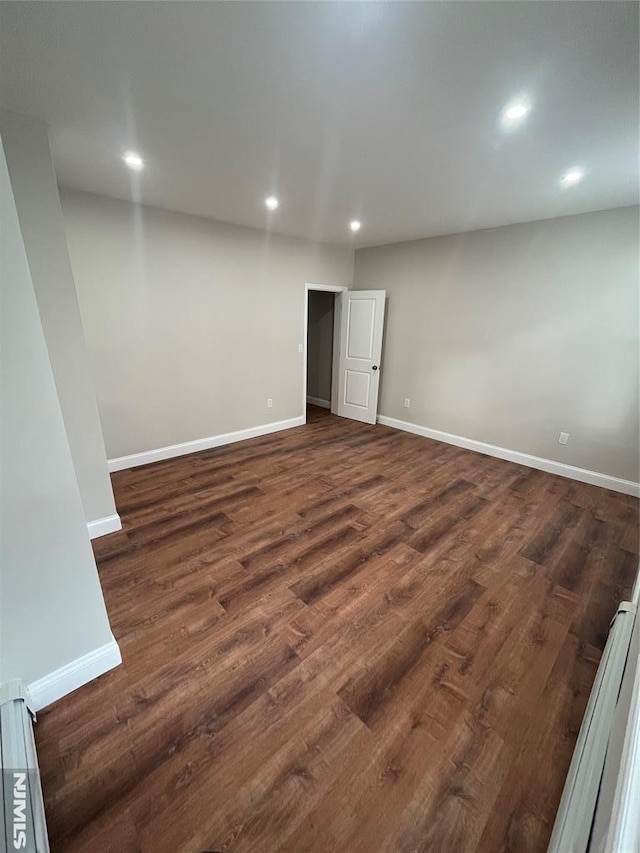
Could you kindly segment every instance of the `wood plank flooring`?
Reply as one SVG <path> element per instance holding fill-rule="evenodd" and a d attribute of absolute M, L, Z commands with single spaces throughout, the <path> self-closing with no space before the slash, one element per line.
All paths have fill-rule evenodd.
<path fill-rule="evenodd" d="M 305 427 L 112 475 L 124 530 L 93 543 L 111 622 L 124 664 L 41 713 L 36 732 L 53 851 L 289 853 L 532 852 L 545 850 L 581 719 L 615 606 L 630 590 L 638 563 L 638 500 L 387 428 L 365 426 L 311 407 Z"/>

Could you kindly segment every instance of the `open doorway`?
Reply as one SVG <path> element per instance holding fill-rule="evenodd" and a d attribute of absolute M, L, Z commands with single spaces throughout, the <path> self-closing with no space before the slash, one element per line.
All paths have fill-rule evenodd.
<path fill-rule="evenodd" d="M 338 295 L 348 290 L 344 286 L 312 284 L 307 283 L 305 287 L 304 314 L 304 330 L 303 399 L 303 412 L 306 421 L 307 405 L 314 405 L 335 411 L 337 392 L 339 345 L 339 330 L 336 325 L 339 319 Z"/>
<path fill-rule="evenodd" d="M 333 292 L 311 290 L 308 295 L 307 332 L 307 405 L 315 405 L 327 409 L 331 409 L 335 304 L 335 296 Z"/>
<path fill-rule="evenodd" d="M 306 423 L 307 404 L 328 408 L 334 414 L 372 424 L 376 424 L 386 295 L 384 290 L 354 291 L 338 286 L 306 284 L 304 307 L 303 415 Z"/>

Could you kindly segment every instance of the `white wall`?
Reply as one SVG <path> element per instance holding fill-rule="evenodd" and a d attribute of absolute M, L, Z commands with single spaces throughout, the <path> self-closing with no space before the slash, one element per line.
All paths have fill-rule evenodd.
<path fill-rule="evenodd" d="M 353 253 L 349 248 L 330 247 L 74 191 L 61 190 L 68 243 L 87 342 L 90 351 L 108 458 L 112 458 L 302 416 L 303 357 L 297 346 L 303 341 L 305 282 L 348 285 L 352 279 Z M 267 408 L 267 397 L 273 398 L 273 409 Z"/>
<path fill-rule="evenodd" d="M 308 327 L 307 350 L 307 395 L 327 402 L 331 402 L 331 392 L 333 357 L 334 306 L 335 294 L 331 292 L 317 291 L 310 290 L 308 296 Z"/>
<path fill-rule="evenodd" d="M 355 251 L 354 287 L 388 290 L 388 311 L 381 378 L 381 415 L 636 482 L 639 478 L 639 273 L 638 208 L 625 208 Z M 560 430 L 571 433 L 568 446 L 557 444 Z M 403 398 L 411 398 L 411 409 L 403 408 Z"/>
<path fill-rule="evenodd" d="M 113 516 L 116 512 L 106 461 L 106 456 L 92 378 L 67 248 L 59 196 L 50 152 L 46 124 L 8 111 L 0 111 L 0 125 L 8 167 L 37 301 L 87 522 Z"/>
<path fill-rule="evenodd" d="M 1 468 L 0 506 L 2 534 L 0 556 L 0 681 L 21 677 L 28 685 L 109 644 L 114 646 L 88 535 L 74 468 L 46 345 L 4 155 L 0 150 L 0 229 L 2 236 L 1 387 L 2 391 L 0 460 Z M 69 681 L 56 685 L 65 693 Z"/>

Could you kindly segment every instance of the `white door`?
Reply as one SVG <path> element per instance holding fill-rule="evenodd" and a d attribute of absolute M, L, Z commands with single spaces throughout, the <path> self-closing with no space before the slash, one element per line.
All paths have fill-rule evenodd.
<path fill-rule="evenodd" d="M 366 291 L 346 291 L 339 294 L 340 320 L 337 415 L 373 424 L 376 422 L 386 291 L 382 290 Z"/>

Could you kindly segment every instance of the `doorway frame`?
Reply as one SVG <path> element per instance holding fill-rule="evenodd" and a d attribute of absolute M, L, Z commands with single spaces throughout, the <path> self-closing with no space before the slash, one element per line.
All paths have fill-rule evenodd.
<path fill-rule="evenodd" d="M 307 423 L 307 369 L 308 347 L 308 313 L 309 291 L 331 292 L 335 294 L 345 292 L 350 288 L 346 286 L 321 284 L 313 283 L 305 283 L 304 303 L 303 338 L 302 352 L 303 386 L 302 410 L 303 424 Z M 337 398 L 337 387 L 338 369 L 336 357 L 339 352 L 339 331 L 337 338 L 335 329 L 340 330 L 340 312 L 339 303 L 334 297 L 334 328 L 333 341 L 332 364 L 331 410 L 333 413 Z"/>

